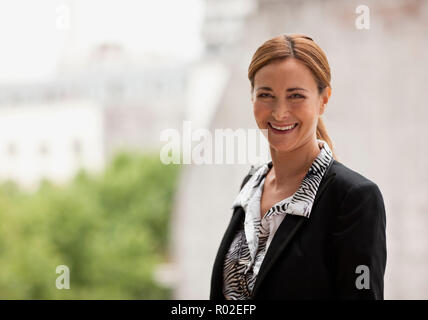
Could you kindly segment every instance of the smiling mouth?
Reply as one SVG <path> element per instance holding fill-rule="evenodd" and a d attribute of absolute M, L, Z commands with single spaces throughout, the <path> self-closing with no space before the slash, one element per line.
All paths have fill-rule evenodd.
<path fill-rule="evenodd" d="M 275 131 L 280 132 L 287 132 L 292 130 L 299 125 L 297 124 L 299 123 L 295 123 L 291 125 L 285 126 L 278 126 L 274 125 L 269 122 L 268 121 L 269 126 Z"/>

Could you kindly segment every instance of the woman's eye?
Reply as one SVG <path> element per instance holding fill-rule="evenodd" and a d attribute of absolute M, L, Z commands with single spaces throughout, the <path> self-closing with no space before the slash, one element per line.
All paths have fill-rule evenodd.
<path fill-rule="evenodd" d="M 290 98 L 295 99 L 305 98 L 305 97 L 301 95 L 296 93 L 297 94 L 293 94 L 288 97 L 292 97 Z"/>
<path fill-rule="evenodd" d="M 270 94 L 266 93 L 262 93 L 258 95 L 258 97 L 262 97 L 263 99 L 263 97 L 272 96 Z"/>

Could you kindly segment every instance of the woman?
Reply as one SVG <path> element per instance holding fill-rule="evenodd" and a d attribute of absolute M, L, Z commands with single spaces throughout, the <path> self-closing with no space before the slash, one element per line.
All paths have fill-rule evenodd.
<path fill-rule="evenodd" d="M 320 47 L 309 37 L 302 35 L 281 35 L 267 41 L 255 52 L 250 65 L 248 75 L 251 85 L 251 97 L 255 119 L 259 128 L 266 132 L 270 147 L 271 161 L 251 171 L 244 179 L 241 190 L 233 204 L 233 215 L 223 238 L 215 260 L 212 274 L 210 299 L 383 299 L 383 281 L 386 264 L 386 217 L 382 194 L 375 183 L 337 161 L 331 142 L 321 117 L 331 95 L 330 70 L 326 56 Z"/>

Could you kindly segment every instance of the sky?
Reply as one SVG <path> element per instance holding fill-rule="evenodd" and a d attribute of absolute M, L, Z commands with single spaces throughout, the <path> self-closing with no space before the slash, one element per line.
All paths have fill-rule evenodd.
<path fill-rule="evenodd" d="M 150 53 L 168 55 L 185 60 L 190 60 L 198 56 L 202 50 L 200 31 L 203 15 L 203 0 L 71 0 L 0 0 L 0 83 L 24 83 L 46 80 L 53 76 L 58 62 L 65 52 L 82 55 L 96 45 L 105 42 L 112 42 L 123 45 L 127 51 L 138 54 Z"/>

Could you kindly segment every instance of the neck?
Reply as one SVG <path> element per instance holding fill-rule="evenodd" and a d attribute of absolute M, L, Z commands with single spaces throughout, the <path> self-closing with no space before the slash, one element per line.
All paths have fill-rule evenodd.
<path fill-rule="evenodd" d="M 272 169 L 270 182 L 274 188 L 278 189 L 291 181 L 302 180 L 320 151 L 318 144 L 317 139 L 313 138 L 298 148 L 291 151 L 283 152 L 270 148 L 271 157 L 273 166 Z"/>

